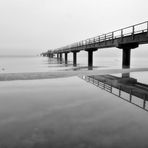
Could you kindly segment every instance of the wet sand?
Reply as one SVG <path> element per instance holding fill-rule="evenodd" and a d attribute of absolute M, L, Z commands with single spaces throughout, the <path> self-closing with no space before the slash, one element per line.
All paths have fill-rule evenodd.
<path fill-rule="evenodd" d="M 70 77 L 80 75 L 95 75 L 110 74 L 121 73 L 125 73 L 137 71 L 137 72 L 144 71 L 148 71 L 148 68 L 134 68 L 130 69 L 108 69 L 92 70 L 87 70 L 71 71 L 65 71 L 49 72 L 38 72 L 22 73 L 0 73 L 0 81 L 4 81 L 21 80 L 25 80 L 42 79 L 48 79 L 57 78 Z"/>
<path fill-rule="evenodd" d="M 0 133 L 0 148 L 50 148 L 115 148 L 133 148 L 138 147 L 143 148 L 148 146 L 147 137 L 148 130 L 147 126 L 148 120 L 148 116 L 147 112 L 135 107 L 104 91 L 84 81 L 77 77 L 70 77 L 68 78 L 64 78 L 45 80 L 30 80 L 22 81 L 20 80 L 11 82 L 11 81 L 0 82 Z"/>

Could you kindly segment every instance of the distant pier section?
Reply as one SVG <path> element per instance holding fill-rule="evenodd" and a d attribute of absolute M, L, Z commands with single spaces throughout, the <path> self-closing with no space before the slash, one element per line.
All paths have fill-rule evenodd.
<path fill-rule="evenodd" d="M 140 44 L 148 44 L 148 21 L 147 21 L 145 22 L 144 22 L 127 27 L 117 30 L 110 32 L 106 34 L 101 35 L 74 43 L 60 48 L 50 50 L 46 52 L 41 54 L 41 55 L 51 57 L 49 58 L 53 58 L 54 55 L 57 55 L 57 58 L 62 61 L 63 57 L 62 57 L 64 53 L 65 57 L 65 64 L 67 64 L 68 58 L 68 53 L 72 52 L 73 54 L 73 66 L 77 66 L 77 53 L 81 52 L 79 51 L 84 51 L 88 52 L 88 67 L 90 70 L 93 69 L 93 53 L 99 49 L 102 48 L 108 48 L 115 47 L 122 50 L 122 68 L 130 68 L 131 50 L 132 49 L 138 48 Z"/>

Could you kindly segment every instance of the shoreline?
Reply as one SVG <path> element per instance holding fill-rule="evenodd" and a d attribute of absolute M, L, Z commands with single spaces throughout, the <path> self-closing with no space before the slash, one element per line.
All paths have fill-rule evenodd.
<path fill-rule="evenodd" d="M 0 81 L 7 81 L 24 80 L 28 80 L 45 79 L 52 79 L 61 78 L 77 76 L 86 75 L 103 75 L 107 74 L 124 73 L 135 72 L 148 71 L 148 68 L 132 68 L 130 69 L 108 69 L 94 70 L 88 71 L 90 70 L 85 71 L 87 70 L 77 71 L 62 71 L 46 72 L 34 72 L 18 73 L 1 73 L 0 76 Z"/>

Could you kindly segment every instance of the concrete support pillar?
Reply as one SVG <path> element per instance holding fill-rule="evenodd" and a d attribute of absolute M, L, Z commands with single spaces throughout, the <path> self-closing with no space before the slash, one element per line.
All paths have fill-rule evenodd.
<path fill-rule="evenodd" d="M 127 44 L 122 43 L 118 44 L 118 46 L 117 47 L 121 49 L 122 49 L 122 68 L 130 68 L 130 63 L 131 53 L 131 49 L 134 49 L 138 47 L 139 45 L 139 43 L 135 42 L 131 43 L 125 43 Z"/>
<path fill-rule="evenodd" d="M 130 61 L 131 53 L 131 49 L 129 48 L 123 48 L 122 59 L 122 68 L 130 68 Z"/>
<path fill-rule="evenodd" d="M 68 62 L 68 53 L 66 51 L 65 56 L 65 64 L 69 63 Z"/>
<path fill-rule="evenodd" d="M 62 53 L 60 53 L 60 61 L 62 61 Z"/>
<path fill-rule="evenodd" d="M 51 53 L 49 53 L 48 56 L 49 58 L 53 58 L 53 54 Z"/>
<path fill-rule="evenodd" d="M 84 50 L 88 52 L 88 70 L 93 70 L 93 52 L 98 50 L 96 49 L 98 48 L 92 48 L 90 49 Z"/>
<path fill-rule="evenodd" d="M 73 52 L 73 66 L 77 66 L 77 52 Z"/>
<path fill-rule="evenodd" d="M 51 54 L 49 52 L 48 57 L 51 58 Z"/>
<path fill-rule="evenodd" d="M 59 59 L 59 53 L 57 53 L 57 59 Z"/>
<path fill-rule="evenodd" d="M 93 69 L 93 51 L 91 50 L 89 51 L 88 52 L 88 69 L 91 70 Z"/>

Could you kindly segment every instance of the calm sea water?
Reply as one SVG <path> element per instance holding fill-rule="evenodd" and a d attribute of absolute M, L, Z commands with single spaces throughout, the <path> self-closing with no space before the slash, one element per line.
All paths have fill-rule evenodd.
<path fill-rule="evenodd" d="M 72 58 L 72 54 L 69 54 L 69 60 L 68 65 L 65 66 L 64 61 L 64 59 L 62 64 L 55 58 L 51 59 L 46 57 L 33 56 L 27 57 L 19 57 L 15 56 L 7 57 L 0 57 L 0 73 L 9 73 L 28 72 L 42 72 L 55 71 L 60 70 L 71 69 L 73 68 L 72 63 L 73 59 Z M 103 68 L 121 68 L 122 62 L 122 61 L 121 57 L 106 57 L 94 56 L 94 66 L 100 69 Z M 148 67 L 148 59 L 146 58 L 131 58 L 131 67 L 133 68 Z M 87 66 L 87 55 L 78 55 L 78 67 L 83 67 Z"/>
<path fill-rule="evenodd" d="M 10 81 L 0 82 L 0 148 L 99 148 L 144 148 L 148 147 L 147 137 L 148 133 L 147 122 L 148 124 L 148 112 L 105 91 L 91 84 L 86 82 L 78 77 L 71 77 L 69 78 L 63 78 L 44 80 L 40 80 Z M 72 63 L 72 55 L 69 55 L 69 61 L 70 59 L 68 66 L 59 63 L 56 58 L 52 59 L 48 59 L 47 57 L 0 57 L 0 73 L 22 72 L 55 71 L 69 69 L 73 68 Z M 94 65 L 99 68 L 121 68 L 121 61 L 120 57 L 108 58 L 102 58 L 95 56 L 94 61 Z M 135 72 L 130 75 L 135 78 L 141 83 L 148 84 L 148 72 Z M 143 58 L 139 58 L 137 59 L 132 59 L 131 66 L 134 67 L 148 67 L 148 60 Z M 87 66 L 87 57 L 79 56 L 78 59 L 78 66 L 80 67 Z M 133 101 L 137 99 L 134 97 Z"/>

